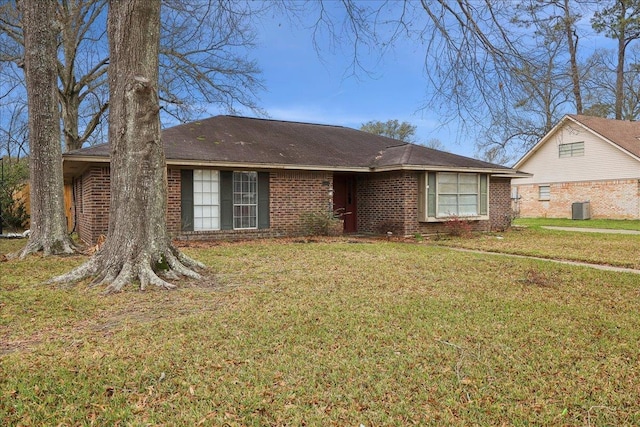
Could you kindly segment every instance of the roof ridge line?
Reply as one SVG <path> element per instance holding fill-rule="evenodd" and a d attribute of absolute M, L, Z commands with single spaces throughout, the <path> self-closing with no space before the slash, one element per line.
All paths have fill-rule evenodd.
<path fill-rule="evenodd" d="M 337 125 L 325 123 L 317 123 L 300 121 L 292 120 L 278 119 L 266 117 L 253 117 L 234 115 L 220 115 L 223 117 L 242 119 L 258 120 L 284 123 L 297 124 L 309 125 L 316 126 L 322 126 L 339 128 L 354 129 L 344 126 Z"/>

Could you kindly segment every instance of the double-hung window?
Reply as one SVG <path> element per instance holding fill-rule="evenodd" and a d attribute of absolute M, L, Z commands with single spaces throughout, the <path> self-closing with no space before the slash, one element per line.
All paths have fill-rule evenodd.
<path fill-rule="evenodd" d="M 421 181 L 419 199 L 419 216 L 421 221 L 434 221 L 454 217 L 482 217 L 488 215 L 488 175 L 477 173 L 437 172 L 428 172 Z"/>
<path fill-rule="evenodd" d="M 229 230 L 240 229 L 265 229 L 270 227 L 269 173 L 252 171 L 222 171 L 206 169 L 185 170 L 181 170 L 181 230 L 187 231 Z"/>
<path fill-rule="evenodd" d="M 234 229 L 244 229 L 257 228 L 257 215 L 258 199 L 257 188 L 258 180 L 256 172 L 233 172 L 233 225 Z"/>
<path fill-rule="evenodd" d="M 216 170 L 193 170 L 193 218 L 194 216 L 193 228 L 195 231 L 220 229 L 219 181 L 219 172 Z"/>
<path fill-rule="evenodd" d="M 542 201 L 549 201 L 551 196 L 550 189 L 550 185 L 540 185 L 539 188 L 539 200 Z"/>

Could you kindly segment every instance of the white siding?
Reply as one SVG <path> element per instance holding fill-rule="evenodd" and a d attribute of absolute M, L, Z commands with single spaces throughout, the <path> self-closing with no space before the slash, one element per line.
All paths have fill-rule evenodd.
<path fill-rule="evenodd" d="M 552 136 L 517 169 L 533 174 L 533 177 L 514 180 L 513 184 L 549 184 L 562 182 L 592 181 L 618 179 L 640 178 L 640 162 L 624 152 L 618 149 L 591 132 L 568 120 L 567 123 Z M 559 145 L 575 142 L 584 142 L 584 156 L 559 158 Z"/>

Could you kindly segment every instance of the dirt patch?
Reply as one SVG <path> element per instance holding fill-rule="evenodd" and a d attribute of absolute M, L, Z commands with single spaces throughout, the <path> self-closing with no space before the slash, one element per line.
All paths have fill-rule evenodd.
<path fill-rule="evenodd" d="M 2 356 L 16 352 L 26 351 L 42 343 L 42 341 L 37 339 L 30 340 L 24 340 L 9 342 L 4 342 L 0 343 L 0 356 Z"/>

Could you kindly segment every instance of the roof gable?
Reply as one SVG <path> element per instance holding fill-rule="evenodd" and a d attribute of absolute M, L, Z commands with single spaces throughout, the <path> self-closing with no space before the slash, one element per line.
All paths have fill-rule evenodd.
<path fill-rule="evenodd" d="M 552 129 L 514 165 L 515 170 L 521 168 L 531 156 L 532 156 L 548 141 L 567 124 L 572 123 L 597 136 L 606 143 L 611 145 L 632 157 L 640 161 L 640 122 L 609 119 L 583 115 L 571 114 L 564 116 L 556 126 Z"/>
<path fill-rule="evenodd" d="M 640 160 L 640 122 L 634 121 L 613 120 L 604 118 L 580 115 L 568 115 L 571 119 L 598 134 L 609 142 L 614 144 L 621 148 Z"/>

